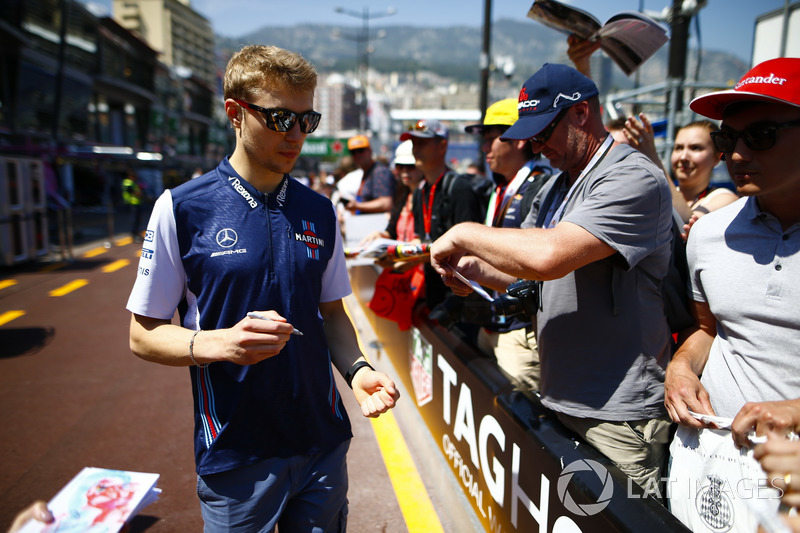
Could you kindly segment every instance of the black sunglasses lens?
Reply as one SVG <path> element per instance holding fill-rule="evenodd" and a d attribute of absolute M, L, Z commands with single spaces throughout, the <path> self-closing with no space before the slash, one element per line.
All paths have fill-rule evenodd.
<path fill-rule="evenodd" d="M 317 113 L 306 113 L 301 116 L 301 131 L 304 133 L 311 133 L 316 130 L 320 122 L 321 118 L 321 114 Z"/>
<path fill-rule="evenodd" d="M 758 129 L 751 131 L 746 131 L 742 133 L 742 137 L 746 145 L 753 150 L 765 150 L 771 148 L 775 143 L 776 135 L 775 137 L 776 129 L 772 127 L 768 127 L 766 128 Z"/>
<path fill-rule="evenodd" d="M 279 132 L 286 132 L 290 130 L 296 121 L 296 114 L 292 112 L 284 110 L 271 110 L 269 116 L 274 127 L 272 128 Z M 270 121 L 268 119 L 268 127 Z"/>
<path fill-rule="evenodd" d="M 732 152 L 736 142 L 736 136 L 729 132 L 719 131 L 710 133 L 714 145 L 717 151 L 725 153 L 729 153 Z"/>
<path fill-rule="evenodd" d="M 776 138 L 776 128 L 772 127 L 768 127 L 752 130 L 746 130 L 740 133 L 739 132 L 723 131 L 711 133 L 712 140 L 716 149 L 720 152 L 727 153 L 732 153 L 739 138 L 741 138 L 749 149 L 759 151 L 768 149 L 774 146 Z"/>

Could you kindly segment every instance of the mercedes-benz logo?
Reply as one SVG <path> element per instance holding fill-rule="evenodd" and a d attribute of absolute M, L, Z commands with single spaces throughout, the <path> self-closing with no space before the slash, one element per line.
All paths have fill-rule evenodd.
<path fill-rule="evenodd" d="M 233 246 L 237 243 L 238 239 L 238 235 L 232 228 L 226 228 L 221 230 L 217 233 L 216 238 L 217 244 L 223 247 L 228 248 Z"/>

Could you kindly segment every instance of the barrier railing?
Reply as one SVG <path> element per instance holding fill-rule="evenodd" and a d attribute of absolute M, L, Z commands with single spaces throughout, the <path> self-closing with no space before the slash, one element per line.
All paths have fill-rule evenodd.
<path fill-rule="evenodd" d="M 401 333 L 394 323 L 375 316 L 366 306 L 378 274 L 373 265 L 350 266 L 351 283 L 380 343 L 380 347 L 390 358 L 407 390 L 413 391 L 413 401 L 450 470 L 486 531 L 499 532 L 556 532 L 573 531 L 592 532 L 688 531 L 659 501 L 644 494 L 641 488 L 592 447 L 577 440 L 539 401 L 535 394 L 517 391 L 495 363 L 455 335 L 429 320 L 423 307 L 416 307 L 413 329 Z"/>

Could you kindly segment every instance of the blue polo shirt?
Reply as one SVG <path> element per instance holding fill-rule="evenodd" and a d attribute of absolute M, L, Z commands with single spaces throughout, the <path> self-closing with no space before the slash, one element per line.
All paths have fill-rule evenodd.
<path fill-rule="evenodd" d="M 146 234 L 136 282 L 127 306 L 132 313 L 169 320 L 177 308 L 183 327 L 208 330 L 232 327 L 250 311 L 274 309 L 305 335 L 292 337 L 279 354 L 249 367 L 226 362 L 214 362 L 204 368 L 190 367 L 194 399 L 196 464 L 199 475 L 226 471 L 273 457 L 283 457 L 328 451 L 352 436 L 349 421 L 336 387 L 318 303 L 339 300 L 350 293 L 339 228 L 332 203 L 287 175 L 273 194 L 262 194 L 236 173 L 226 158 L 215 170 L 164 193 L 156 203 Z"/>

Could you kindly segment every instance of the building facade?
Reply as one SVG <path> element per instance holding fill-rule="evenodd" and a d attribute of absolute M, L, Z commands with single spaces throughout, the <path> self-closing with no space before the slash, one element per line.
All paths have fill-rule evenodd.
<path fill-rule="evenodd" d="M 138 33 L 131 32 L 114 19 L 94 14 L 76 0 L 4 0 L 0 5 L 0 264 L 22 261 L 47 252 L 48 237 L 67 233 L 66 241 L 95 224 L 110 228 L 122 202 L 118 183 L 131 171 L 139 176 L 151 196 L 186 179 L 198 168 L 209 168 L 227 148 L 225 126 L 213 117 L 216 104 L 213 51 L 206 49 L 201 57 L 213 56 L 207 64 L 171 65 L 160 60 L 161 52 Z M 182 4 L 173 8 L 184 15 L 191 9 Z M 202 46 L 212 43 L 209 27 Z M 62 221 L 75 221 L 64 229 Z"/>

